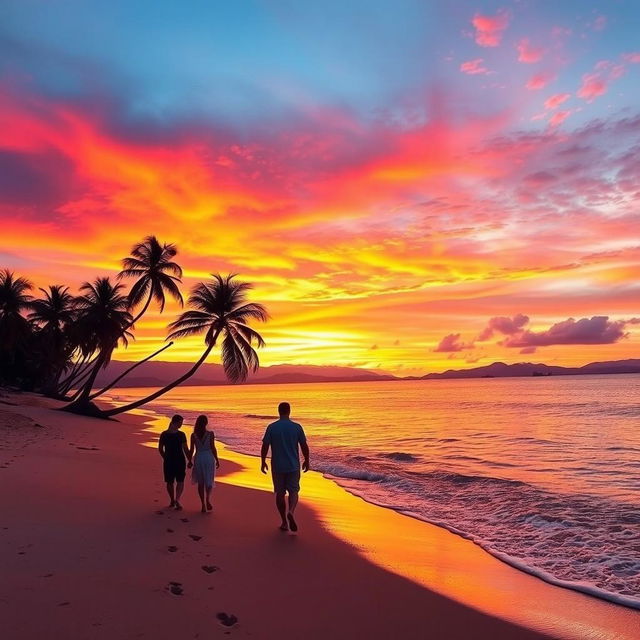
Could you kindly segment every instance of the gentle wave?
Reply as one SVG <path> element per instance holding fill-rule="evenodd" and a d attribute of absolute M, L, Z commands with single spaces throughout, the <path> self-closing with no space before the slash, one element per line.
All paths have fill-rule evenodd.
<path fill-rule="evenodd" d="M 403 452 L 394 452 L 390 453 L 380 454 L 380 457 L 389 459 L 401 462 L 415 462 L 421 459 L 420 457 L 409 453 Z"/>
<path fill-rule="evenodd" d="M 511 565 L 555 585 L 573 589 L 640 610 L 640 512 L 635 505 L 610 504 L 605 501 L 595 504 L 592 496 L 561 496 L 540 491 L 526 483 L 496 478 L 437 472 L 413 475 L 410 480 L 398 474 L 383 474 L 331 464 L 316 467 L 352 493 L 372 503 L 444 528 L 477 544 L 490 554 Z M 416 494 L 418 486 L 425 490 L 420 499 L 407 498 Z M 483 506 L 481 514 L 473 507 L 480 502 Z M 600 513 L 600 521 L 594 521 L 593 511 Z"/>

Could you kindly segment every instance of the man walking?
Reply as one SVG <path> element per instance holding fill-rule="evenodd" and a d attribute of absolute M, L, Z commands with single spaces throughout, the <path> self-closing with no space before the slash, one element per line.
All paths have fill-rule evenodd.
<path fill-rule="evenodd" d="M 278 408 L 280 418 L 268 426 L 264 434 L 261 452 L 261 471 L 266 474 L 268 469 L 266 457 L 271 447 L 271 469 L 277 509 L 281 518 L 280 530 L 285 531 L 290 530 L 294 532 L 298 530 L 294 515 L 300 488 L 300 467 L 299 448 L 302 452 L 303 456 L 302 470 L 306 473 L 309 469 L 309 449 L 304 431 L 301 425 L 290 420 L 290 404 L 286 402 L 281 402 Z M 285 496 L 288 491 L 288 512 Z"/>

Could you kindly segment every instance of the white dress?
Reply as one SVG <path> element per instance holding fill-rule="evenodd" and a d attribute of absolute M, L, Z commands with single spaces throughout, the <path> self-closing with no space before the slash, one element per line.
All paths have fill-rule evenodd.
<path fill-rule="evenodd" d="M 213 485 L 215 472 L 215 461 L 211 447 L 211 439 L 213 434 L 207 431 L 201 441 L 195 434 L 193 435 L 195 446 L 195 453 L 192 472 L 192 484 L 203 484 L 210 489 Z"/>

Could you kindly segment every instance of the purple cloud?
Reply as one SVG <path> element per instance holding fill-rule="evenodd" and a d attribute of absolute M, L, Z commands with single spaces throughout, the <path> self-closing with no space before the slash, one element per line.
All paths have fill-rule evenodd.
<path fill-rule="evenodd" d="M 609 320 L 609 316 L 594 316 L 590 318 L 582 318 L 578 320 L 571 318 L 552 325 L 548 330 L 537 332 L 529 330 L 524 330 L 513 333 L 500 344 L 507 347 L 515 347 L 523 349 L 534 347 L 556 345 L 568 345 L 611 344 L 619 341 L 629 336 L 626 327 L 630 324 L 636 324 L 640 321 L 637 317 L 629 320 Z"/>
<path fill-rule="evenodd" d="M 434 350 L 434 352 L 454 353 L 467 349 L 472 348 L 474 344 L 467 344 L 460 341 L 461 336 L 460 332 L 455 334 L 450 334 L 442 338 L 438 345 Z"/>
<path fill-rule="evenodd" d="M 479 341 L 485 341 L 491 339 L 496 332 L 506 335 L 511 335 L 520 331 L 529 321 L 529 317 L 523 314 L 519 313 L 511 318 L 502 316 L 496 317 L 492 317 L 489 321 L 487 326 L 480 334 L 477 339 Z"/>

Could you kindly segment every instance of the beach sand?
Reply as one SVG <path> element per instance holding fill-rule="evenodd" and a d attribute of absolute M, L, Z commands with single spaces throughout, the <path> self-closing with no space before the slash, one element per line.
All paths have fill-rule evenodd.
<path fill-rule="evenodd" d="M 280 533 L 267 478 L 258 472 L 258 460 L 222 448 L 222 468 L 214 494 L 214 514 L 202 515 L 194 488 L 186 484 L 182 513 L 168 510 L 158 453 L 148 444 L 152 437 L 141 416 L 123 416 L 120 422 L 107 422 L 54 411 L 55 403 L 27 393 L 0 398 L 0 476 L 2 480 L 0 604 L 1 636 L 12 640 L 58 638 L 87 639 L 252 637 L 257 638 L 335 638 L 530 639 L 547 637 L 613 640 L 640 638 L 640 612 L 609 604 L 581 594 L 548 585 L 501 563 L 471 543 L 446 531 L 362 501 L 313 471 L 303 478 L 302 504 L 297 511 L 300 534 Z"/>

